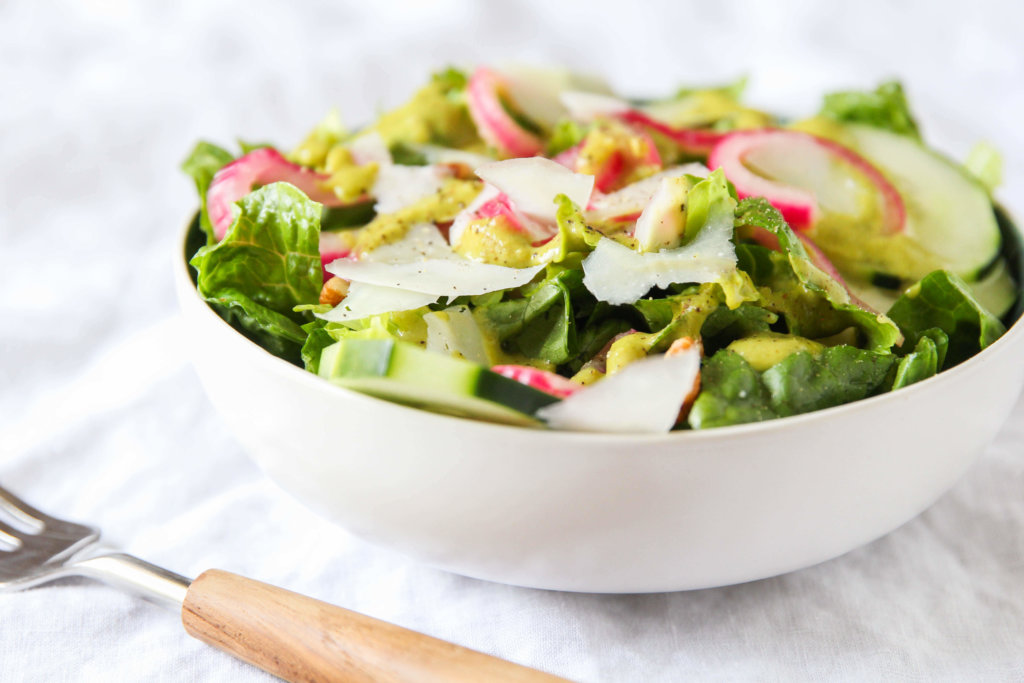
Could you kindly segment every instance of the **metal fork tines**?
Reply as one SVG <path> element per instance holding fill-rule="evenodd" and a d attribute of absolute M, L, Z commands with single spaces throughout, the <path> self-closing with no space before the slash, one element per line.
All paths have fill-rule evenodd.
<path fill-rule="evenodd" d="M 190 582 L 184 577 L 129 555 L 99 547 L 100 532 L 95 528 L 53 517 L 41 512 L 0 486 L 0 592 L 24 589 L 66 576 L 83 576 L 98 579 L 116 586 L 133 590 L 155 601 L 177 609 L 181 604 Z"/>
<path fill-rule="evenodd" d="M 100 534 L 96 529 L 49 516 L 26 503 L 4 489 L 0 487 L 0 551 L 6 551 L 0 557 L 0 589 L 14 589 L 25 588 L 56 577 L 65 562 L 83 549 L 97 542 Z"/>

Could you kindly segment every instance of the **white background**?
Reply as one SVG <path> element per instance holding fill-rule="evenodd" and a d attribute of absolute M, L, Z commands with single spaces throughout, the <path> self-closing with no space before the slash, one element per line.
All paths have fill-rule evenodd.
<path fill-rule="evenodd" d="M 888 537 L 816 568 L 747 585 L 689 593 L 641 596 L 574 595 L 506 587 L 444 574 L 364 544 L 314 517 L 264 479 L 218 422 L 182 354 L 169 268 L 180 227 L 195 205 L 191 184 L 176 168 L 200 136 L 228 146 L 236 137 L 292 145 L 333 105 L 353 125 L 402 100 L 432 71 L 445 65 L 508 61 L 555 62 L 603 74 L 627 94 L 667 94 L 681 84 L 716 83 L 749 73 L 751 102 L 797 114 L 815 109 L 822 90 L 870 86 L 891 75 L 903 79 L 928 136 L 960 159 L 975 139 L 986 138 L 1003 150 L 1008 164 L 1002 199 L 1024 207 L 1024 14 L 1017 3 L 723 2 L 609 3 L 421 1 L 307 3 L 95 0 L 77 3 L 6 0 L 0 4 L 0 481 L 53 512 L 99 524 L 110 542 L 189 575 L 217 565 L 565 676 L 586 680 L 1018 680 L 1024 678 L 1024 404 L 1019 405 L 998 440 L 959 484 L 928 512 Z M 0 597 L 0 681 L 120 680 L 199 681 L 262 680 L 264 675 L 184 637 L 175 617 L 147 603 L 82 580 Z"/>

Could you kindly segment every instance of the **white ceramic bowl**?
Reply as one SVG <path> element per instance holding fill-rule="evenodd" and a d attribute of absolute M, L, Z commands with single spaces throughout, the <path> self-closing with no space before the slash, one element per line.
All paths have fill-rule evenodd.
<path fill-rule="evenodd" d="M 184 260 L 177 258 L 176 286 L 195 350 L 194 363 L 211 400 L 239 440 L 270 477 L 304 504 L 359 536 L 435 566 L 472 577 L 538 588 L 599 592 L 651 592 L 712 587 L 767 577 L 820 563 L 882 536 L 923 511 L 955 482 L 994 437 L 1014 404 L 1024 378 L 1024 323 L 1019 321 L 991 347 L 959 366 L 903 390 L 809 414 L 756 424 L 653 436 L 606 435 L 556 432 L 510 427 L 440 415 L 391 403 L 337 387 L 264 351 L 225 324 L 197 295 Z"/>

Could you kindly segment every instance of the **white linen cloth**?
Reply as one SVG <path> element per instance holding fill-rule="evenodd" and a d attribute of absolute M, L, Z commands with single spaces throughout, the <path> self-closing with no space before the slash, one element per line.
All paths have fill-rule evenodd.
<path fill-rule="evenodd" d="M 1020 5 L 1008 3 L 787 3 L 673 2 L 630 11 L 623 3 L 468 2 L 299 3 L 94 0 L 73 4 L 6 0 L 0 14 L 0 482 L 45 510 L 101 527 L 107 542 L 186 575 L 221 567 L 566 677 L 588 681 L 753 680 L 1022 680 L 1024 672 L 1024 403 L 1019 404 L 998 439 L 953 490 L 920 517 L 879 541 L 811 569 L 749 584 L 695 592 L 634 596 L 570 594 L 510 587 L 442 573 L 362 542 L 311 514 L 263 477 L 225 430 L 184 358 L 170 272 L 180 227 L 196 204 L 189 182 L 176 168 L 196 139 L 294 142 L 333 105 L 353 124 L 402 99 L 432 70 L 449 62 L 556 61 L 608 75 L 613 84 L 634 94 L 670 92 L 679 83 L 715 83 L 749 72 L 752 102 L 794 112 L 814 110 L 820 92 L 836 87 L 869 87 L 888 75 L 904 78 L 927 135 L 961 158 L 974 138 L 990 138 L 1008 158 L 1003 198 L 1022 206 L 1024 182 L 1024 51 L 1019 44 Z M 269 677 L 185 636 L 175 614 L 100 584 L 71 580 L 0 597 L 0 681 L 258 681 Z"/>

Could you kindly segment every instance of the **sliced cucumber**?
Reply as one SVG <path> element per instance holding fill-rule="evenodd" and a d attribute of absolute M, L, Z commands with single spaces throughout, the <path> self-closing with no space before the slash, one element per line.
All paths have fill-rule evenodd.
<path fill-rule="evenodd" d="M 856 151 L 876 165 L 897 189 L 904 201 L 906 218 L 903 234 L 911 244 L 895 239 L 890 243 L 888 261 L 897 267 L 881 270 L 911 281 L 916 281 L 932 270 L 943 268 L 958 274 L 967 281 L 976 281 L 1000 253 L 1001 237 L 990 197 L 984 188 L 957 164 L 908 137 L 865 125 L 849 125 L 844 127 Z"/>
<path fill-rule="evenodd" d="M 476 363 L 423 350 L 414 345 L 390 340 L 345 339 L 323 349 L 318 374 L 341 386 L 389 400 L 444 413 L 503 423 L 527 426 L 540 426 L 541 422 L 531 416 L 537 409 L 559 400 L 553 396 L 497 374 Z"/>
<path fill-rule="evenodd" d="M 994 316 L 1001 318 L 1012 308 L 1018 297 L 1018 286 L 1011 273 L 1004 258 L 999 258 L 981 279 L 967 284 L 972 294 L 983 307 Z M 847 284 L 853 294 L 878 311 L 885 313 L 910 285 L 895 288 L 879 286 L 873 283 L 866 283 L 855 280 L 848 280 Z"/>
<path fill-rule="evenodd" d="M 1010 272 L 1005 259 L 1000 258 L 990 272 L 977 282 L 969 283 L 972 293 L 981 305 L 996 317 L 1002 317 L 1012 308 L 1018 297 L 1018 287 Z"/>

